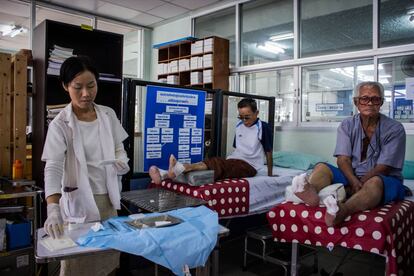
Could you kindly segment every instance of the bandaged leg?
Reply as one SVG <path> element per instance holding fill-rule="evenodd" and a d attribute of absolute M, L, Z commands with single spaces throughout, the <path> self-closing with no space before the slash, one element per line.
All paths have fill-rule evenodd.
<path fill-rule="evenodd" d="M 326 206 L 325 221 L 328 227 L 336 225 L 340 223 L 344 220 L 347 215 L 345 205 L 338 203 L 336 199 L 331 195 L 330 195 L 323 200 L 324 205 Z"/>
<path fill-rule="evenodd" d="M 182 174 L 185 170 L 185 169 L 184 165 L 180 162 L 176 160 L 175 156 L 172 154 L 171 153 L 169 160 L 169 164 L 168 177 L 173 179 L 178 176 Z"/>
<path fill-rule="evenodd" d="M 164 170 L 161 169 L 155 166 L 151 166 L 149 170 L 149 174 L 152 180 L 155 184 L 160 184 L 162 180 L 163 180 L 168 177 L 168 171 Z"/>
<path fill-rule="evenodd" d="M 319 197 L 315 188 L 310 184 L 306 178 L 306 173 L 294 177 L 292 181 L 292 192 L 305 203 L 311 206 L 318 206 L 319 204 Z"/>

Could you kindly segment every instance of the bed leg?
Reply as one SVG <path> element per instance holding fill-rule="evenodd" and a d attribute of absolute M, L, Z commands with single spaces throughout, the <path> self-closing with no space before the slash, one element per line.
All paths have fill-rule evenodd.
<path fill-rule="evenodd" d="M 244 244 L 244 253 L 243 266 L 242 270 L 243 268 L 243 271 L 247 269 L 247 246 L 248 238 L 246 234 Z"/>
<path fill-rule="evenodd" d="M 292 242 L 291 257 L 291 276 L 295 276 L 298 275 L 297 272 L 297 258 L 298 244 L 296 242 Z"/>

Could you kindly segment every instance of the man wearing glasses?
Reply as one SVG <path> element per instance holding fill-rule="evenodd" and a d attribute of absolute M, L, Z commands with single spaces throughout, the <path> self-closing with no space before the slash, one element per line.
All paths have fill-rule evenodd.
<path fill-rule="evenodd" d="M 244 98 L 238 104 L 239 121 L 236 127 L 235 136 L 233 146 L 235 149 L 226 159 L 219 157 L 212 157 L 200 162 L 192 164 L 183 164 L 177 161 L 173 155 L 170 156 L 169 165 L 169 171 L 162 170 L 155 166 L 151 166 L 149 170 L 150 177 L 155 184 L 160 184 L 163 179 L 168 178 L 172 179 L 183 173 L 192 171 L 209 170 L 214 170 L 214 179 L 237 178 L 250 177 L 254 176 L 259 172 L 266 171 L 264 164 L 266 159 L 267 169 L 267 175 L 272 176 L 273 174 L 272 148 L 273 150 L 271 131 L 269 125 L 258 118 L 259 111 L 255 100 L 250 98 Z"/>
<path fill-rule="evenodd" d="M 406 134 L 402 124 L 380 113 L 380 108 L 384 101 L 384 88 L 379 82 L 362 82 L 356 86 L 353 101 L 360 113 L 342 121 L 337 131 L 337 140 L 334 155 L 337 159 L 338 168 L 326 163 L 320 163 L 316 165 L 314 171 L 300 183 L 294 187 L 295 195 L 311 206 L 317 206 L 319 202 L 318 192 L 325 187 L 333 183 L 343 183 L 350 197 L 343 203 L 338 201 L 332 196 L 327 197 L 323 203 L 328 207 L 325 216 L 325 221 L 328 226 L 338 225 L 348 216 L 357 212 L 374 208 L 381 204 L 386 204 L 391 201 L 403 200 L 404 196 L 404 189 L 401 171 L 403 166 L 405 154 Z"/>

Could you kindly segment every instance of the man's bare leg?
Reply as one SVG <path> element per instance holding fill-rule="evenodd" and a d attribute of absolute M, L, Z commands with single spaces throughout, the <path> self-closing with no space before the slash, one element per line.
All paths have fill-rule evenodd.
<path fill-rule="evenodd" d="M 320 190 L 327 186 L 331 184 L 333 177 L 332 173 L 328 166 L 322 163 L 320 163 L 315 166 L 314 170 L 308 178 L 304 177 L 298 181 L 304 182 L 301 183 L 302 189 L 299 189 L 295 192 L 294 190 L 295 195 L 307 204 L 311 206 L 319 206 L 319 198 L 318 194 Z"/>
<path fill-rule="evenodd" d="M 326 212 L 325 217 L 325 221 L 328 226 L 334 226 L 339 224 L 343 222 L 347 216 L 351 215 L 358 212 L 371 209 L 377 207 L 380 203 L 382 198 L 383 192 L 383 183 L 380 177 L 376 176 L 376 177 L 371 178 L 363 184 L 362 188 L 344 203 L 338 203 L 338 210 L 336 214 L 333 214 Z"/>
<path fill-rule="evenodd" d="M 186 173 L 192 171 L 206 170 L 208 169 L 207 165 L 203 162 L 200 162 L 192 164 L 183 164 L 177 161 L 173 154 L 171 155 L 169 160 L 169 164 L 168 177 L 172 178 L 172 179 L 176 177 L 177 176 L 177 172 Z M 183 166 L 184 169 L 178 169 L 178 171 L 176 166 Z"/>

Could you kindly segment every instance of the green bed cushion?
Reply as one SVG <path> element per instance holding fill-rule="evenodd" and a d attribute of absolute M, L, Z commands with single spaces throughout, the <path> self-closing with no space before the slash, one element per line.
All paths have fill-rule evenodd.
<path fill-rule="evenodd" d="M 322 162 L 328 162 L 325 158 L 315 155 L 302 153 L 298 152 L 288 151 L 277 151 L 273 153 L 273 161 L 274 165 L 287 168 L 292 168 L 296 169 L 305 170 L 312 169 L 317 163 Z"/>
<path fill-rule="evenodd" d="M 414 179 L 414 161 L 412 160 L 405 160 L 402 173 L 404 178 L 407 179 Z"/>

